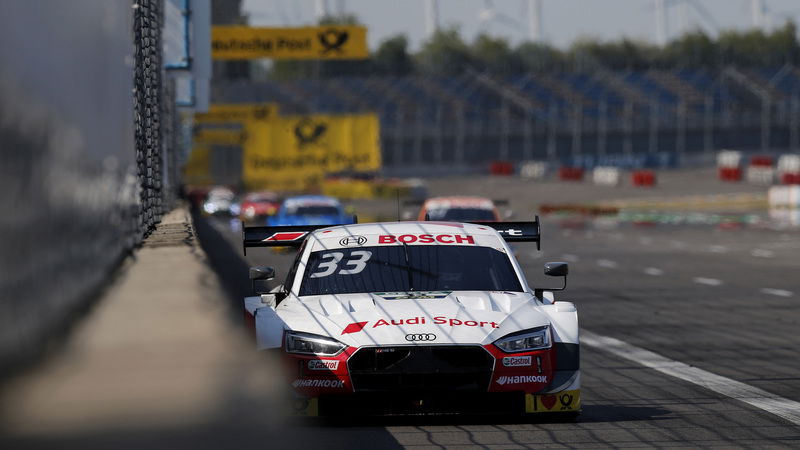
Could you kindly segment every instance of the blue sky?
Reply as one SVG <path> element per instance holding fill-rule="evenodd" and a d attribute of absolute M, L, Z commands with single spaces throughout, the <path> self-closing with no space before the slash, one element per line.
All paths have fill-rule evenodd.
<path fill-rule="evenodd" d="M 560 47 L 565 47 L 578 38 L 610 40 L 624 36 L 656 42 L 655 0 L 541 0 L 544 40 Z M 528 39 L 527 0 L 438 0 L 439 20 L 440 26 L 459 26 L 463 36 L 470 40 L 483 31 L 506 38 L 513 43 Z M 341 6 L 346 12 L 355 14 L 368 28 L 369 46 L 374 49 L 383 40 L 390 36 L 402 33 L 409 37 L 412 49 L 417 49 L 426 36 L 425 15 L 425 0 L 327 0 L 330 10 L 335 11 Z M 754 26 L 750 0 L 688 0 L 687 14 L 681 14 L 681 0 L 665 0 L 667 15 L 667 37 L 674 37 L 686 22 L 693 28 L 702 28 L 712 34 L 721 29 L 746 29 Z M 251 25 L 268 26 L 295 26 L 313 24 L 316 20 L 315 11 L 317 0 L 243 0 L 243 9 L 251 16 Z M 761 0 L 765 6 L 764 27 L 781 25 L 788 17 L 800 23 L 800 0 Z"/>

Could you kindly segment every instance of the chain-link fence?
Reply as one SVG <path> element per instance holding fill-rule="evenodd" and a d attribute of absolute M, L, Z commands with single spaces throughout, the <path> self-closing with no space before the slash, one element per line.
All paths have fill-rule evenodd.
<path fill-rule="evenodd" d="M 128 253 L 150 232 L 177 194 L 177 161 L 174 130 L 176 117 L 170 89 L 163 90 L 160 46 L 161 0 L 139 0 L 134 4 L 101 0 L 49 3 L 47 7 L 24 0 L 11 0 L 0 3 L 0 40 L 13 45 L 0 46 L 0 258 L 0 374 L 47 348 L 46 344 L 66 328 L 112 279 L 111 275 Z"/>

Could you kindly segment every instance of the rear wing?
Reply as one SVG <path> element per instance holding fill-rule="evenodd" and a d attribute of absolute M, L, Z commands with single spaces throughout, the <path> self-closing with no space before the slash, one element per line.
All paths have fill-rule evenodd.
<path fill-rule="evenodd" d="M 318 229 L 336 226 L 339 224 L 327 225 L 307 225 L 285 226 L 253 226 L 247 227 L 242 224 L 243 236 L 243 251 L 246 256 L 247 247 L 298 247 L 304 242 L 306 237 L 312 232 Z"/>
<path fill-rule="evenodd" d="M 471 223 L 489 227 L 494 229 L 503 237 L 506 242 L 536 242 L 537 250 L 540 250 L 540 241 L 541 237 L 540 222 L 538 214 L 532 222 L 482 222 L 476 221 Z"/>

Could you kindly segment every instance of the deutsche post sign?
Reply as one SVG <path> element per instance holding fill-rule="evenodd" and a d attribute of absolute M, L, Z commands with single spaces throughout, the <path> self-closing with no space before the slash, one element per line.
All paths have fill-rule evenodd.
<path fill-rule="evenodd" d="M 249 120 L 269 120 L 277 116 L 278 112 L 278 105 L 274 103 L 265 103 L 261 104 L 211 104 L 207 113 L 195 113 L 194 120 L 198 123 L 218 123 L 241 122 Z"/>
<path fill-rule="evenodd" d="M 333 25 L 327 26 L 288 28 L 273 28 L 238 26 L 212 26 L 211 48 L 212 58 L 217 60 L 269 58 L 280 59 L 368 59 L 366 28 L 361 26 L 342 26 Z"/>

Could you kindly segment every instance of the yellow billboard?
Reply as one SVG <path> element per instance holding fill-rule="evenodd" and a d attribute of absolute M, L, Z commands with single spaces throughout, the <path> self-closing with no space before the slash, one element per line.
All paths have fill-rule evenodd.
<path fill-rule="evenodd" d="M 274 103 L 244 103 L 242 104 L 211 104 L 207 113 L 195 113 L 194 120 L 197 123 L 218 123 L 241 122 L 248 120 L 268 120 L 278 116 L 278 104 Z"/>
<path fill-rule="evenodd" d="M 187 185 L 208 185 L 213 183 L 211 172 L 211 149 L 207 147 L 199 146 L 193 148 L 186 163 L 183 168 L 183 182 Z"/>
<path fill-rule="evenodd" d="M 243 161 L 243 179 L 247 187 L 254 189 L 261 188 L 294 191 L 320 187 L 326 174 L 338 172 L 366 172 L 379 170 L 381 165 L 379 120 L 375 114 L 343 115 L 328 115 L 316 114 L 304 116 L 284 116 L 265 122 L 249 121 L 245 125 L 248 138 L 244 144 Z"/>
<path fill-rule="evenodd" d="M 324 26 L 285 28 L 234 26 L 213 26 L 211 36 L 211 49 L 212 59 L 219 60 L 269 58 L 280 59 L 365 59 L 369 56 L 367 47 L 366 28 L 362 26 L 353 26 L 328 25 Z"/>
<path fill-rule="evenodd" d="M 245 130 L 216 128 L 202 128 L 200 129 L 196 129 L 193 135 L 193 140 L 194 144 L 211 145 L 240 146 L 246 141 L 247 136 Z"/>

